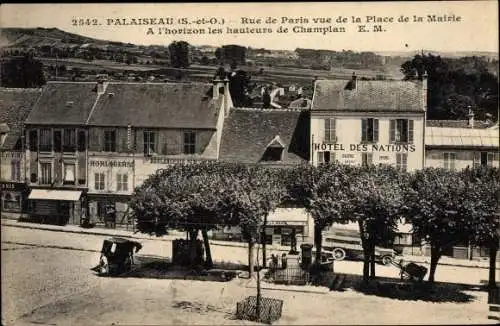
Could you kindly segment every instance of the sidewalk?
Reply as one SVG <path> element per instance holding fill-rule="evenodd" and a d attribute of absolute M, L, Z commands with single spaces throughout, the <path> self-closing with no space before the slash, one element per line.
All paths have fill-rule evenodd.
<path fill-rule="evenodd" d="M 152 236 L 140 233 L 133 233 L 132 230 L 128 230 L 97 228 L 85 228 L 75 225 L 60 226 L 34 223 L 20 222 L 16 220 L 1 218 L 1 225 L 6 226 L 31 229 L 37 229 L 58 232 L 85 234 L 104 236 L 115 236 L 126 237 L 136 239 L 163 241 L 172 241 L 172 240 L 185 237 L 185 233 L 177 231 L 170 231 L 168 235 L 161 237 Z M 447 257 L 441 257 L 438 265 L 445 265 L 461 267 L 478 268 L 489 268 L 489 260 L 466 260 Z M 244 243 L 231 241 L 210 240 L 210 244 L 217 246 L 246 248 L 248 244 Z M 412 261 L 416 263 L 430 263 L 430 257 L 424 256 L 408 256 L 403 256 L 404 261 Z M 268 246 L 269 251 L 289 252 L 289 246 Z M 500 263 L 498 261 L 495 268 L 500 269 Z"/>

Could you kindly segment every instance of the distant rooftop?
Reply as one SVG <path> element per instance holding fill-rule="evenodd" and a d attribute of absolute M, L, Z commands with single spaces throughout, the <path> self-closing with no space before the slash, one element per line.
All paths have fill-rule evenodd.
<path fill-rule="evenodd" d="M 470 128 L 469 125 L 469 121 L 467 120 L 427 120 L 426 122 L 426 126 L 429 127 L 436 127 L 457 128 Z M 494 122 L 483 121 L 479 120 L 475 120 L 473 124 L 473 128 L 478 129 L 482 129 L 490 127 L 494 125 Z"/>
<path fill-rule="evenodd" d="M 390 81 L 386 80 L 374 81 L 357 80 L 356 81 L 350 80 L 316 80 L 312 106 L 312 111 L 349 111 L 368 112 L 372 111 L 387 112 L 424 112 L 426 108 L 424 101 L 426 95 L 425 90 L 421 81 Z"/>
<path fill-rule="evenodd" d="M 425 144 L 428 147 L 456 147 L 461 148 L 465 147 L 470 148 L 496 148 L 498 151 L 499 145 L 499 136 L 498 129 L 492 128 L 483 129 L 438 127 L 426 127 Z"/>

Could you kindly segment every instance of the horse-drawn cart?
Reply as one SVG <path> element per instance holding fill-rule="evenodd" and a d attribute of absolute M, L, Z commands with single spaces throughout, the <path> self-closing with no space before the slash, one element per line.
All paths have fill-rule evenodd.
<path fill-rule="evenodd" d="M 423 266 L 416 264 L 412 262 L 405 262 L 402 260 L 398 261 L 391 261 L 391 264 L 400 269 L 400 276 L 402 280 L 407 280 L 421 282 L 427 273 L 427 268 Z"/>

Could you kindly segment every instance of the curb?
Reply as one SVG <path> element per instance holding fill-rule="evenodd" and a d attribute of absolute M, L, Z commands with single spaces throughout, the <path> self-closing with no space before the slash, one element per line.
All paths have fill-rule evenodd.
<path fill-rule="evenodd" d="M 128 235 L 115 234 L 111 232 L 95 231 L 89 231 L 89 229 L 74 230 L 68 229 L 48 228 L 41 226 L 30 225 L 15 223 L 5 222 L 11 220 L 2 219 L 1 224 L 3 226 L 15 227 L 19 228 L 34 229 L 57 232 L 62 232 L 78 234 L 87 234 L 101 236 L 121 236 L 136 239 L 149 240 L 164 241 L 166 242 L 171 241 L 175 238 L 169 236 L 150 238 L 143 236 L 137 236 L 131 231 L 124 231 L 132 233 Z M 219 246 L 228 247 L 247 248 L 246 244 L 226 242 L 222 242 L 218 240 L 208 240 L 212 245 Z M 438 265 L 471 268 L 489 269 L 489 266 L 459 264 L 455 263 L 440 262 Z M 423 259 L 422 261 L 413 259 L 412 262 L 423 264 L 429 264 L 429 261 Z M 268 250 L 273 251 L 287 252 L 289 250 L 280 248 L 278 249 L 268 248 Z M 497 265 L 496 270 L 500 269 Z"/>

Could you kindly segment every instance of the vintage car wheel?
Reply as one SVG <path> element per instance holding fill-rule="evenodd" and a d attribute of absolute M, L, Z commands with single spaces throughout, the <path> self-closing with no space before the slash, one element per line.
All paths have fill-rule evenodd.
<path fill-rule="evenodd" d="M 383 256 L 381 260 L 382 264 L 385 265 L 389 265 L 392 261 L 392 257 L 390 256 Z"/>
<path fill-rule="evenodd" d="M 340 248 L 335 248 L 333 251 L 334 260 L 343 260 L 346 256 L 346 254 L 344 250 Z"/>

